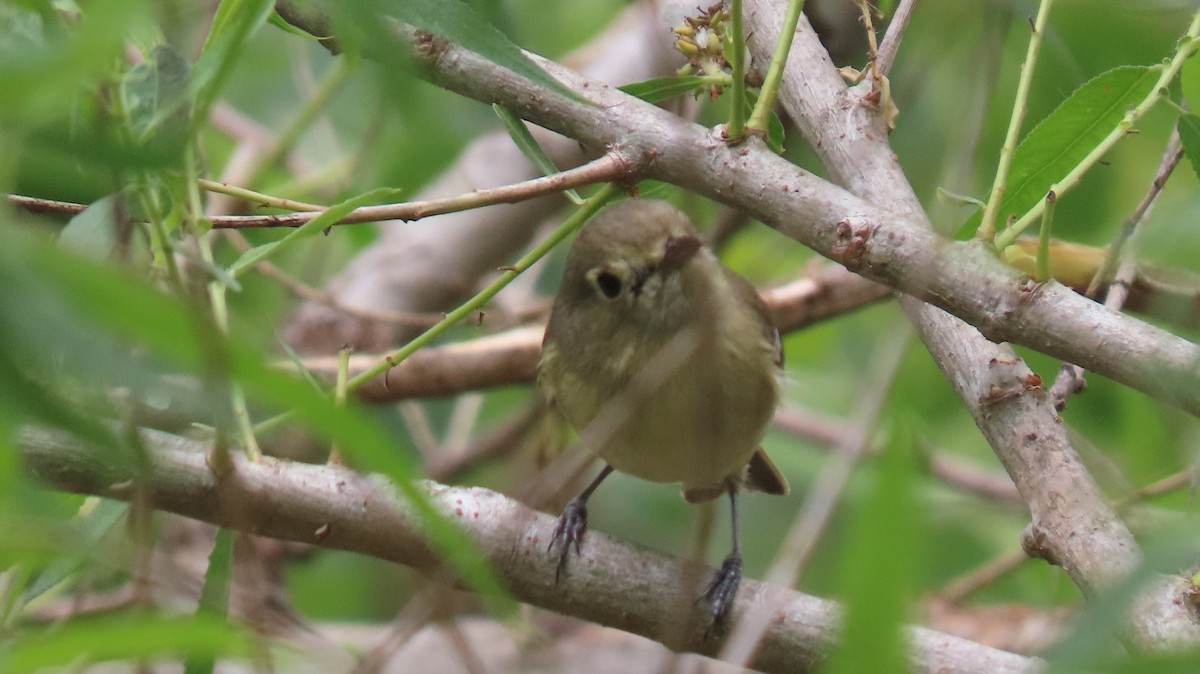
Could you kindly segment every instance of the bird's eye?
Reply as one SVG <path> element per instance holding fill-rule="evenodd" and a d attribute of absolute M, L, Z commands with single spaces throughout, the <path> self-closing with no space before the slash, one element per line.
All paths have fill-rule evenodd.
<path fill-rule="evenodd" d="M 622 290 L 622 283 L 620 278 L 616 275 L 607 271 L 598 274 L 595 279 L 596 285 L 602 294 L 609 299 L 614 299 L 619 296 Z"/>

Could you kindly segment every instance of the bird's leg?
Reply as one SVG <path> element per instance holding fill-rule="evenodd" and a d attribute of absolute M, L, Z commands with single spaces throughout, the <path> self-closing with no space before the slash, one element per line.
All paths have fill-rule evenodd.
<path fill-rule="evenodd" d="M 733 545 L 731 553 L 727 556 L 705 592 L 703 599 L 707 602 L 709 610 L 709 624 L 705 634 L 708 636 L 714 628 L 726 622 L 739 588 L 742 574 L 742 560 L 740 549 L 737 486 L 731 483 L 728 488 L 731 510 L 731 526 Z"/>
<path fill-rule="evenodd" d="M 580 554 L 580 542 L 587 529 L 587 514 L 586 501 L 601 483 L 614 469 L 606 464 L 601 472 L 582 492 L 567 503 L 552 534 L 547 550 L 551 550 L 556 545 L 561 547 L 560 556 L 555 575 L 555 582 L 558 583 L 566 567 L 572 545 L 573 544 L 577 555 Z"/>

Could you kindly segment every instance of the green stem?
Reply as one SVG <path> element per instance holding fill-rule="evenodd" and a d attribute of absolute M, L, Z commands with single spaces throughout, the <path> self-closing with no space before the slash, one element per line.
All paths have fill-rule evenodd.
<path fill-rule="evenodd" d="M 1169 85 L 1176 77 L 1186 61 L 1200 48 L 1200 10 L 1193 17 L 1186 34 L 1180 41 L 1175 55 L 1162 71 L 1158 80 L 1151 91 L 1142 102 L 1132 109 L 1096 147 L 1067 174 L 1049 188 L 1059 197 L 1079 183 L 1085 173 L 1102 160 L 1117 142 L 1128 135 L 1129 130 L 1160 100 L 1166 100 Z M 1023 215 L 1007 230 L 996 236 L 995 247 L 1000 250 L 1011 244 L 1027 228 L 1040 217 L 1045 205 L 1045 201 L 1041 201 Z"/>
<path fill-rule="evenodd" d="M 542 242 L 512 266 L 507 268 L 498 278 L 469 300 L 461 305 L 436 324 L 376 364 L 346 382 L 346 391 L 352 391 L 395 366 L 431 342 L 451 327 L 480 309 L 505 287 L 562 241 L 572 234 L 620 192 L 620 188 L 612 183 L 606 183 L 596 194 L 590 197 L 564 222 Z M 259 423 L 253 430 L 260 435 L 291 419 L 292 412 L 286 412 Z"/>
<path fill-rule="evenodd" d="M 1042 216 L 1036 260 L 1035 280 L 1041 283 L 1050 279 L 1049 252 L 1050 236 L 1055 204 L 1057 195 L 1052 189 L 1047 194 L 1044 200 L 1045 204 Z"/>
<path fill-rule="evenodd" d="M 1013 108 L 1003 146 L 1000 151 L 998 166 L 989 198 L 983 212 L 981 223 L 976 235 L 980 239 L 985 240 L 992 239 L 996 232 L 996 218 L 1001 204 L 1023 121 L 1026 113 L 1030 88 L 1045 29 L 1053 0 L 1042 0 L 1029 43 L 1025 60 L 1022 66 Z"/>
<path fill-rule="evenodd" d="M 161 258 L 166 267 L 168 278 L 172 286 L 182 295 L 186 292 L 185 284 L 182 273 L 176 260 L 176 255 L 173 243 L 164 223 L 165 219 L 157 193 L 151 184 L 143 176 L 140 180 L 140 185 L 137 190 L 139 201 L 148 218 L 152 236 L 149 241 L 150 246 L 157 257 Z"/>
<path fill-rule="evenodd" d="M 746 50 L 742 0 L 731 0 L 730 7 L 731 17 L 729 29 L 726 31 L 727 41 L 726 57 L 732 69 L 730 91 L 731 97 L 729 117 L 725 132 L 726 139 L 730 141 L 740 141 L 745 135 L 745 116 L 746 96 L 745 73 L 745 54 Z"/>
<path fill-rule="evenodd" d="M 194 237 L 202 260 L 211 268 L 215 268 L 215 260 L 208 235 L 200 225 L 198 216 L 202 211 L 198 177 L 195 163 L 194 146 L 189 145 L 185 153 L 185 188 L 187 192 L 187 204 L 185 216 L 188 227 Z M 244 391 L 240 383 L 232 382 L 230 386 L 230 402 L 235 421 L 247 459 L 258 462 L 263 456 L 255 435 Z M 220 279 L 214 278 L 206 284 L 214 321 L 223 338 L 229 334 L 228 308 L 226 298 L 226 286 Z"/>
<path fill-rule="evenodd" d="M 766 133 L 770 113 L 773 109 L 781 82 L 784 69 L 803 7 L 804 0 L 789 0 L 784 21 L 769 68 L 756 105 L 746 126 L 751 130 Z"/>
<path fill-rule="evenodd" d="M 338 407 L 345 407 L 347 398 L 347 386 L 351 348 L 344 345 L 339 351 L 338 362 L 334 394 L 334 404 Z M 327 463 L 340 465 L 344 463 L 339 447 L 336 443 L 331 446 Z"/>
<path fill-rule="evenodd" d="M 246 201 L 280 209 L 304 212 L 319 212 L 327 209 L 329 207 L 274 196 L 221 182 L 200 178 L 197 184 L 206 191 L 224 194 Z"/>
<path fill-rule="evenodd" d="M 358 58 L 344 54 L 341 58 L 336 59 L 336 64 L 327 69 L 312 95 L 304 103 L 303 107 L 285 124 L 276 141 L 262 158 L 254 164 L 245 180 L 245 184 L 254 184 L 263 172 L 277 164 L 281 159 L 295 144 L 299 138 L 308 128 L 349 74 L 353 72 L 358 63 Z"/>

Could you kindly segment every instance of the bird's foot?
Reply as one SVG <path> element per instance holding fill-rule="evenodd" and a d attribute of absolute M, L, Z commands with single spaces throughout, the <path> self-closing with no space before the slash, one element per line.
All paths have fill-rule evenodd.
<path fill-rule="evenodd" d="M 587 509 L 583 500 L 576 498 L 568 502 L 559 518 L 550 540 L 547 550 L 551 550 L 557 545 L 560 549 L 560 557 L 556 568 L 555 579 L 556 585 L 560 580 L 562 575 L 566 568 L 573 544 L 576 555 L 580 554 L 580 542 L 587 529 Z"/>
<path fill-rule="evenodd" d="M 742 558 L 738 552 L 734 552 L 726 557 L 720 569 L 716 574 L 700 600 L 707 604 L 708 610 L 708 622 L 705 632 L 705 639 L 709 638 L 715 629 L 723 628 L 727 625 L 730 613 L 740 585 L 742 573 Z"/>

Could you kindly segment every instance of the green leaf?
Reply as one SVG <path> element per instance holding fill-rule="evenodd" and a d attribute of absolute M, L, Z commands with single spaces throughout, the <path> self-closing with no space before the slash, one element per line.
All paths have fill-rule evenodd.
<path fill-rule="evenodd" d="M 558 172 L 558 168 L 546 154 L 534 138 L 522 119 L 510 110 L 498 104 L 493 104 L 492 108 L 496 114 L 503 122 L 511 138 L 527 159 L 545 175 L 551 175 Z M 582 205 L 583 200 L 574 189 L 569 189 L 564 192 L 576 205 Z"/>
<path fill-rule="evenodd" d="M 1186 155 L 1198 177 L 1200 177 L 1200 115 L 1189 113 L 1180 116 L 1178 123 L 1178 129 L 1180 136 L 1180 140 Z"/>
<path fill-rule="evenodd" d="M 1177 102 L 1187 105 L 1189 109 L 1200 110 L 1200 59 L 1193 57 L 1185 62 L 1178 77 L 1173 80 L 1170 87 L 1172 99 Z"/>
<path fill-rule="evenodd" d="M 208 110 L 231 73 L 249 36 L 259 27 L 265 23 L 273 11 L 274 3 L 269 0 L 221 0 L 194 70 L 192 89 L 195 95 L 194 115 L 193 120 L 206 117 Z"/>
<path fill-rule="evenodd" d="M 437 35 L 476 53 L 501 66 L 536 83 L 579 101 L 587 101 L 557 81 L 531 60 L 503 33 L 485 20 L 475 9 L 459 0 L 393 0 L 383 5 L 392 7 L 391 15 L 416 28 Z"/>
<path fill-rule="evenodd" d="M 769 148 L 777 154 L 782 154 L 785 131 L 782 122 L 773 110 L 768 113 L 768 123 L 767 134 L 764 140 Z M 758 93 L 748 90 L 746 93 L 746 105 L 747 117 L 753 111 L 758 99 Z"/>
<path fill-rule="evenodd" d="M 997 223 L 1005 223 L 1010 216 L 1024 214 L 1042 200 L 1053 184 L 1060 180 L 1084 159 L 1119 123 L 1129 109 L 1139 103 L 1152 91 L 1162 67 L 1123 66 L 1107 71 L 1079 87 L 1058 108 L 1039 123 L 1025 138 L 1016 149 L 1007 182 L 1007 187 L 997 214 Z M 959 231 L 974 232 L 983 218 L 980 212 L 967 220 Z"/>
<path fill-rule="evenodd" d="M 166 655 L 205 654 L 211 657 L 248 656 L 252 651 L 252 640 L 246 633 L 223 620 L 209 617 L 181 618 L 149 614 L 79 617 L 24 636 L 0 650 L 0 667 L 8 674 L 26 674 L 71 665 L 73 669 L 88 664 L 115 660 L 142 659 Z"/>
<path fill-rule="evenodd" d="M 127 503 L 106 499 L 92 499 L 96 502 L 86 513 L 79 518 L 78 526 L 73 527 L 77 535 L 71 539 L 78 556 L 73 559 L 60 556 L 37 576 L 23 596 L 24 602 L 29 602 L 45 593 L 94 560 L 92 556 L 95 548 L 111 529 L 123 520 L 128 508 Z"/>
<path fill-rule="evenodd" d="M 121 198 L 121 194 L 110 194 L 92 203 L 87 209 L 71 218 L 59 235 L 59 244 L 74 251 L 94 258 L 103 259 L 110 255 L 116 242 L 116 230 L 117 226 L 116 211 L 117 200 Z"/>
<path fill-rule="evenodd" d="M 400 190 L 393 188 L 380 188 L 351 198 L 330 207 L 311 220 L 295 229 L 282 239 L 255 247 L 247 251 L 229 268 L 229 272 L 235 276 L 246 268 L 264 259 L 303 238 L 309 237 L 334 224 L 355 209 L 399 194 Z"/>
<path fill-rule="evenodd" d="M 209 558 L 202 591 L 197 612 L 198 616 L 202 614 L 221 619 L 226 617 L 228 610 L 228 600 L 233 554 L 233 535 L 231 530 L 221 526 L 217 531 Z M 215 660 L 210 653 L 193 653 L 187 659 L 184 666 L 184 674 L 210 674 L 214 671 Z"/>
<path fill-rule="evenodd" d="M 939 186 L 937 189 L 937 197 L 940 203 L 961 206 L 968 206 L 981 209 L 985 206 L 984 202 L 975 196 L 956 193 Z"/>
<path fill-rule="evenodd" d="M 179 153 L 186 141 L 190 114 L 190 101 L 188 88 L 189 66 L 185 58 L 169 45 L 157 45 L 151 51 L 150 60 L 135 66 L 122 78 L 121 91 L 130 130 L 134 138 L 143 143 L 156 140 L 174 152 Z"/>
<path fill-rule="evenodd" d="M 292 35 L 316 42 L 326 39 L 330 36 L 319 36 L 313 35 L 308 32 L 293 25 L 281 16 L 278 12 L 273 9 L 268 19 L 268 23 Z"/>
<path fill-rule="evenodd" d="M 702 88 L 709 82 L 709 78 L 693 75 L 677 75 L 654 78 L 621 86 L 619 90 L 651 103 L 656 103 L 677 96 L 694 92 Z"/>
<path fill-rule="evenodd" d="M 142 0 L 97 0 L 88 4 L 80 20 L 71 26 L 69 31 L 54 31 L 43 15 L 40 22 L 29 13 L 18 10 L 0 12 L 0 34 L 11 29 L 16 34 L 0 37 L 0 100 L 6 112 L 21 111 L 34 120 L 43 121 L 48 116 L 60 114 L 64 101 L 73 93 L 80 93 L 95 86 L 95 78 L 110 71 L 113 62 L 120 59 L 126 35 L 151 16 Z M 0 3 L 0 8 L 6 8 L 8 3 Z"/>
<path fill-rule="evenodd" d="M 918 474 L 915 443 L 910 432 L 897 433 L 874 467 L 873 486 L 854 515 L 848 548 L 842 567 L 842 594 L 845 598 L 846 615 L 840 642 L 825 671 L 835 674 L 862 672 L 909 672 L 906 642 L 903 625 L 916 591 L 922 531 L 915 492 Z"/>
<path fill-rule="evenodd" d="M 291 410 L 319 437 L 336 443 L 352 464 L 387 475 L 424 523 L 434 549 L 446 559 L 449 566 L 499 614 L 511 613 L 513 606 L 484 556 L 466 535 L 432 506 L 412 480 L 417 471 L 410 454 L 399 450 L 395 435 L 353 401 L 337 407 L 327 395 L 312 390 L 296 377 L 269 366 L 270 358 L 245 337 L 221 335 L 208 321 L 198 319 L 191 308 L 163 294 L 121 270 L 44 243 L 18 229 L 7 232 L 6 245 L 0 248 L 0 278 L 9 287 L 19 287 L 9 279 L 20 279 L 27 285 L 40 284 L 43 294 L 53 294 L 61 309 L 91 326 L 84 332 L 97 340 L 101 334 L 136 346 L 148 355 L 194 373 L 204 373 L 215 362 L 224 365 L 220 375 L 227 375 L 267 410 Z M 7 377 L 5 352 L 0 351 L 0 381 Z M 9 307 L 0 293 L 0 315 Z M 318 232 L 324 223 L 306 224 Z M 9 304 L 19 308 L 20 301 L 14 298 Z"/>

